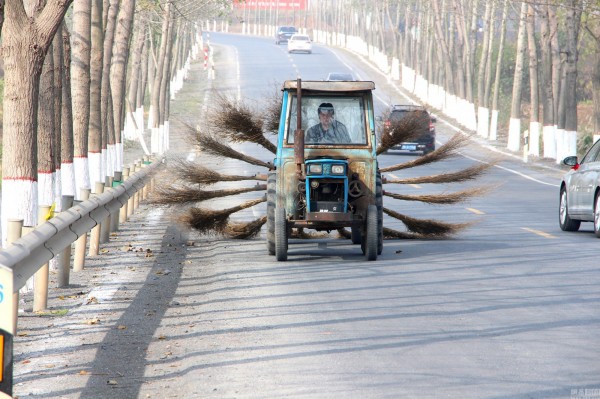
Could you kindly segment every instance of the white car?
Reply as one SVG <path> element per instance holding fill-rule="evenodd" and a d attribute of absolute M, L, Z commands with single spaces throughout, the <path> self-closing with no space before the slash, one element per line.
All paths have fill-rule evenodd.
<path fill-rule="evenodd" d="M 312 44 L 309 36 L 300 34 L 293 34 L 288 41 L 287 48 L 288 46 L 288 53 L 297 52 L 306 52 L 310 54 L 312 51 Z"/>
<path fill-rule="evenodd" d="M 571 170 L 564 175 L 560 190 L 559 217 L 559 222 L 560 228 L 564 231 L 578 231 L 581 222 L 593 221 L 593 229 L 596 236 L 600 238 L 600 140 L 598 140 L 590 149 L 579 163 L 576 156 L 571 156 L 564 159 L 563 164 L 571 166 Z"/>

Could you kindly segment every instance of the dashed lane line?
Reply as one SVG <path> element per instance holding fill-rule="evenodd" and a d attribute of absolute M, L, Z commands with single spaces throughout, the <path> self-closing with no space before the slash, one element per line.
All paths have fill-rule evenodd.
<path fill-rule="evenodd" d="M 553 238 L 559 238 L 553 235 L 542 231 L 524 227 L 521 228 L 524 230 L 530 232 L 543 237 L 552 239 Z"/>

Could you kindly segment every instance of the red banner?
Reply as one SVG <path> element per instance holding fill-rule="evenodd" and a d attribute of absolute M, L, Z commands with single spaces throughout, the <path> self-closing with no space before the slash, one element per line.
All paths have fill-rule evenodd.
<path fill-rule="evenodd" d="M 306 8 L 307 0 L 240 0 L 234 0 L 233 4 L 235 8 L 240 9 L 246 8 L 247 9 L 267 9 L 288 11 L 297 10 L 305 10 Z"/>

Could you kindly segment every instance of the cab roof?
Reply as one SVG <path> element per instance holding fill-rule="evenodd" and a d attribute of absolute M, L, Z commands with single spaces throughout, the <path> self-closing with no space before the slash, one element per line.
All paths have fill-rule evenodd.
<path fill-rule="evenodd" d="M 305 81 L 301 81 L 301 91 L 326 91 L 336 92 L 359 91 L 367 91 L 374 90 L 375 86 L 374 82 L 370 81 Z M 282 90 L 297 90 L 297 80 L 285 80 Z"/>

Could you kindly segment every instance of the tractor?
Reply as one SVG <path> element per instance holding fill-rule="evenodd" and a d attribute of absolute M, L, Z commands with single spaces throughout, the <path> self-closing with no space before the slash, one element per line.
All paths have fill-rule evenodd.
<path fill-rule="evenodd" d="M 309 229 L 329 232 L 350 229 L 349 236 L 353 244 L 360 244 L 363 255 L 370 261 L 377 259 L 383 248 L 383 200 L 382 181 L 377 162 L 375 124 L 372 91 L 376 88 L 372 81 L 304 81 L 299 79 L 285 81 L 282 88 L 282 101 L 274 170 L 270 171 L 267 178 L 267 248 L 270 255 L 275 255 L 277 261 L 286 261 L 288 257 L 288 243 L 293 229 Z"/>

